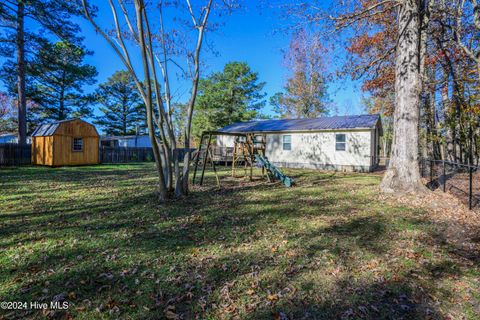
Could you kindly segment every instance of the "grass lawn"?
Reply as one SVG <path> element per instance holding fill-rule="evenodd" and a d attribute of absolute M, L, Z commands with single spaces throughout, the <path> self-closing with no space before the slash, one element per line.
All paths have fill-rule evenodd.
<path fill-rule="evenodd" d="M 263 180 L 249 183 L 230 178 L 227 170 L 221 172 L 224 188 L 216 191 L 213 178 L 209 173 L 205 188 L 195 188 L 188 199 L 164 205 L 157 204 L 154 193 L 156 179 L 152 164 L 56 168 L 27 167 L 0 170 L 0 301 L 69 301 L 68 311 L 0 310 L 0 319 L 58 317 L 81 319 L 319 319 L 345 318 L 394 319 L 480 319 L 480 270 L 478 256 L 457 247 L 446 235 L 447 224 L 433 221 L 426 209 L 414 208 L 383 199 L 378 193 L 379 175 L 330 173 L 304 170 L 286 170 L 295 179 L 298 185 L 289 189 L 278 183 L 269 184 Z"/>

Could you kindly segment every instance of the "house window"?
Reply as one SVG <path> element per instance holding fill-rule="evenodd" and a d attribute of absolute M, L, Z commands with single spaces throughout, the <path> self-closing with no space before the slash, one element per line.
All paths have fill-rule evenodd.
<path fill-rule="evenodd" d="M 336 151 L 345 151 L 346 149 L 346 135 L 344 134 L 336 134 L 336 147 Z"/>
<path fill-rule="evenodd" d="M 290 149 L 291 151 L 291 135 L 284 135 L 283 138 L 283 150 L 289 151 Z"/>
<path fill-rule="evenodd" d="M 83 139 L 81 138 L 75 138 L 74 137 L 73 142 L 72 150 L 78 152 L 83 151 Z"/>

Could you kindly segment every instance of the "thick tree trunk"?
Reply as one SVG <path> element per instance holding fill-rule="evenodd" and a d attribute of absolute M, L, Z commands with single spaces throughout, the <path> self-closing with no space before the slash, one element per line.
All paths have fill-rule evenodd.
<path fill-rule="evenodd" d="M 206 8 L 206 12 L 201 25 L 198 29 L 198 34 L 197 43 L 194 56 L 194 75 L 192 81 L 191 95 L 187 111 L 187 120 L 184 129 L 184 138 L 185 136 L 184 147 L 189 150 L 185 153 L 183 171 L 181 175 L 181 191 L 175 191 L 187 196 L 189 192 L 189 174 L 191 155 L 190 151 L 191 127 L 194 108 L 198 90 L 200 75 L 200 56 L 204 33 L 213 0 L 210 0 Z M 176 185 L 180 187 L 180 184 Z"/>
<path fill-rule="evenodd" d="M 399 10 L 398 24 L 399 36 L 396 54 L 396 81 L 395 85 L 396 93 L 396 106 L 394 116 L 392 155 L 389 167 L 383 179 L 381 186 L 382 191 L 392 193 L 422 192 L 426 190 L 421 181 L 418 159 L 419 147 L 419 133 L 420 81 L 419 51 L 420 43 L 420 9 L 418 0 L 404 0 Z"/>
<path fill-rule="evenodd" d="M 26 111 L 26 103 L 25 80 L 25 44 L 24 25 L 24 21 L 25 9 L 23 1 L 18 1 L 17 14 L 17 31 L 16 40 L 17 62 L 17 79 L 18 101 L 18 134 L 19 144 L 26 144 L 27 130 Z"/>

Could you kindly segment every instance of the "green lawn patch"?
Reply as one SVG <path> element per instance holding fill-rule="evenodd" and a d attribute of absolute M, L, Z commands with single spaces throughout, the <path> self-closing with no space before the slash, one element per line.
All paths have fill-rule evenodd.
<path fill-rule="evenodd" d="M 419 319 L 458 318 L 477 319 L 480 313 L 479 268 L 477 257 L 465 254 L 439 238 L 445 226 L 431 221 L 427 211 L 387 203 L 380 198 L 378 188 L 381 177 L 373 174 L 324 173 L 311 170 L 284 170 L 297 184 L 292 188 L 260 179 L 247 183 L 239 178 L 231 178 L 228 169 L 220 169 L 222 189 L 215 188 L 214 176 L 208 171 L 204 187 L 194 187 L 190 198 L 161 205 L 157 203 L 155 193 L 156 178 L 153 164 L 132 164 L 65 168 L 26 167 L 0 170 L 0 301 L 68 301 L 69 309 L 61 311 L 23 310 L 0 310 L 0 319 L 57 317 L 81 319 L 195 319 L 360 319 Z"/>

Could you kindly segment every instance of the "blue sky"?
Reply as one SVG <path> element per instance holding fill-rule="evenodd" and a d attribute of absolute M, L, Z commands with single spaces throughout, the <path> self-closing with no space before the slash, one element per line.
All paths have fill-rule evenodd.
<path fill-rule="evenodd" d="M 208 34 L 208 41 L 214 45 L 217 55 L 207 51 L 203 56 L 206 66 L 202 71 L 202 75 L 205 76 L 212 72 L 221 70 L 228 61 L 240 61 L 247 62 L 254 71 L 258 72 L 260 81 L 266 82 L 265 90 L 268 98 L 275 93 L 281 91 L 289 72 L 282 64 L 283 50 L 289 47 L 289 35 L 275 30 L 289 21 L 280 21 L 279 17 L 272 10 L 260 9 L 253 0 L 247 0 L 245 8 L 223 19 L 224 24 L 214 33 Z M 86 63 L 93 65 L 98 69 L 97 84 L 103 82 L 116 71 L 124 68 L 120 60 L 100 35 L 96 33 L 88 21 L 81 19 L 76 19 L 82 30 L 81 34 L 84 38 L 84 45 L 90 50 L 94 51 L 94 55 L 86 57 Z M 359 114 L 364 112 L 361 102 L 361 93 L 358 82 L 353 82 L 346 79 L 334 79 L 329 85 L 329 93 L 334 105 L 331 115 Z M 106 6 L 101 6 L 97 20 L 106 27 L 111 20 L 110 12 Z M 188 87 L 180 80 L 173 83 L 179 89 L 179 100 L 185 101 L 188 97 Z M 334 71 L 342 65 L 338 59 L 331 62 L 329 67 L 330 71 Z M 273 116 L 271 109 L 268 105 L 263 112 Z M 85 88 L 87 92 L 93 91 L 96 85 Z M 134 60 L 139 58 L 133 56 Z"/>

